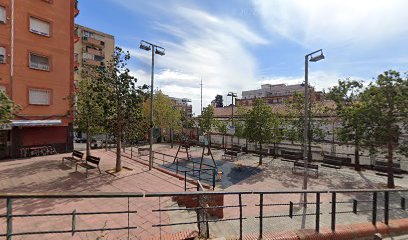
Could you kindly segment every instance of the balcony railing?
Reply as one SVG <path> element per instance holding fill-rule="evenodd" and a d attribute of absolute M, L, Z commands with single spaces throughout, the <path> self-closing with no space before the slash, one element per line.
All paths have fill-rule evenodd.
<path fill-rule="evenodd" d="M 102 62 L 101 61 L 91 60 L 93 59 L 88 59 L 84 58 L 83 60 L 83 64 L 97 66 L 101 66 L 102 64 Z"/>
<path fill-rule="evenodd" d="M 299 222 L 305 220 L 308 227 L 312 227 L 308 232 L 319 233 L 323 226 L 325 233 L 336 231 L 339 219 L 346 220 L 348 224 L 361 223 L 371 224 L 375 226 L 381 223 L 386 225 L 391 224 L 391 219 L 408 219 L 406 204 L 408 189 L 334 189 L 332 190 L 311 190 L 247 191 L 222 192 L 212 191 L 183 192 L 173 193 L 30 193 L 0 193 L 0 199 L 5 200 L 5 214 L 0 216 L 6 220 L 0 229 L 7 229 L 0 236 L 12 240 L 12 236 L 19 236 L 47 234 L 61 234 L 68 233 L 72 235 L 86 232 L 127 230 L 128 237 L 131 230 L 136 231 L 141 226 L 131 224 L 130 218 L 142 218 L 144 214 L 138 215 L 139 210 L 158 214 L 157 218 L 151 219 L 150 228 L 160 231 L 164 227 L 178 226 L 196 224 L 201 236 L 205 238 L 211 236 L 222 237 L 211 230 L 221 229 L 216 225 L 225 222 L 239 223 L 220 226 L 227 226 L 237 234 L 236 238 L 243 239 L 249 228 L 252 235 L 253 229 L 257 229 L 256 235 L 260 240 L 272 229 L 282 230 L 282 226 L 275 227 L 280 222 L 296 222 L 292 225 L 286 223 L 285 227 L 293 231 L 301 228 Z M 20 228 L 13 223 L 19 219 L 28 219 L 32 221 L 42 219 L 47 222 L 47 217 L 69 217 L 65 223 L 50 229 L 42 229 L 28 230 Z M 65 207 L 63 212 L 49 212 L 37 208 L 42 206 L 49 205 L 51 200 L 57 202 L 64 199 L 64 203 L 92 200 L 95 210 L 79 211 Z M 95 220 L 109 221 L 110 215 L 123 216 L 126 223 L 115 227 L 93 228 L 81 228 L 78 223 L 86 224 L 86 219 L 78 219 L 82 216 L 92 216 L 88 218 L 93 224 Z M 160 214 L 171 212 L 174 217 L 177 213 L 181 214 L 186 211 L 194 211 L 197 216 L 194 220 L 175 220 L 171 222 L 162 219 Z M 187 208 L 177 207 L 159 204 L 164 200 L 171 201 L 193 202 L 194 206 Z M 151 203 L 156 200 L 158 204 L 151 204 L 149 209 L 131 209 L 130 202 L 139 207 L 141 202 Z M 36 207 L 27 212 L 21 213 L 20 208 L 29 203 L 34 203 Z M 299 202 L 295 200 L 304 194 L 308 194 L 309 202 Z M 401 231 L 395 224 L 386 231 Z M 124 209 L 114 209 L 113 206 L 118 206 Z M 345 214 L 354 215 L 346 219 Z M 101 206 L 105 206 L 105 210 L 100 210 Z M 107 198 L 111 204 L 106 205 Z M 122 202 L 113 204 L 115 200 Z"/>
<path fill-rule="evenodd" d="M 85 48 L 84 47 L 83 52 L 98 56 L 103 57 L 104 57 L 104 52 L 100 50 L 89 48 Z"/>
<path fill-rule="evenodd" d="M 83 36 L 82 38 L 84 42 L 98 47 L 103 47 L 105 46 L 105 42 L 100 40 L 95 39 L 91 37 L 89 37 Z"/>

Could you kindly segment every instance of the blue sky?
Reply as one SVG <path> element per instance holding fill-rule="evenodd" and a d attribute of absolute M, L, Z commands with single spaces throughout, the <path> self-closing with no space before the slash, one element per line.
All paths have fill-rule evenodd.
<path fill-rule="evenodd" d="M 379 0 L 375 1 L 361 0 L 346 1 L 334 0 L 329 1 L 321 0 L 231 0 L 227 1 L 211 0 L 204 1 L 160 0 L 80 0 L 80 15 L 76 18 L 77 23 L 114 35 L 117 45 L 131 52 L 132 57 L 129 67 L 140 84 L 150 83 L 150 54 L 138 48 L 141 39 L 162 45 L 166 50 L 166 56 L 156 56 L 155 86 L 170 96 L 191 98 L 195 114 L 200 114 L 200 79 L 203 79 L 203 106 L 207 106 L 217 93 L 224 95 L 224 105 L 230 104 L 231 100 L 225 96 L 230 91 L 237 92 L 240 97 L 242 90 L 258 89 L 262 83 L 284 83 L 288 84 L 301 83 L 304 78 L 304 55 L 315 50 L 322 48 L 326 56 L 326 60 L 309 64 L 310 82 L 319 90 L 328 88 L 336 83 L 338 79 L 350 78 L 368 82 L 385 70 L 393 69 L 403 72 L 408 71 L 408 13 L 408 1 L 400 0 Z"/>

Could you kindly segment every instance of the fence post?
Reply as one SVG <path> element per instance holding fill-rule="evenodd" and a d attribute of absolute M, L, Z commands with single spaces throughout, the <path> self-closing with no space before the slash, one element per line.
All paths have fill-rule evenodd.
<path fill-rule="evenodd" d="M 375 225 L 376 225 L 377 215 L 377 192 L 373 192 L 373 198 L 372 213 L 372 224 Z"/>
<path fill-rule="evenodd" d="M 176 174 L 178 174 L 178 158 L 176 156 Z"/>
<path fill-rule="evenodd" d="M 6 202 L 7 206 L 7 240 L 12 240 L 13 229 L 12 224 L 12 200 L 11 198 L 7 198 Z"/>
<path fill-rule="evenodd" d="M 242 214 L 243 216 L 242 205 L 242 196 L 243 195 L 239 194 L 239 209 L 240 213 L 239 226 L 240 227 L 239 232 L 240 236 L 239 234 L 239 239 L 242 240 L 242 235 L 243 221 Z"/>
<path fill-rule="evenodd" d="M 336 192 L 332 192 L 332 200 L 331 205 L 332 203 L 331 216 L 331 229 L 334 233 L 335 229 L 336 221 Z"/>
<path fill-rule="evenodd" d="M 184 190 L 187 191 L 187 173 L 185 170 L 184 175 Z"/>
<path fill-rule="evenodd" d="M 385 192 L 384 193 L 384 221 L 387 226 L 389 222 L 389 192 L 387 191 Z"/>
<path fill-rule="evenodd" d="M 76 228 L 76 210 L 73 210 L 72 215 L 72 236 L 74 236 Z"/>
<path fill-rule="evenodd" d="M 260 209 L 259 224 L 260 224 L 259 227 L 259 239 L 262 239 L 263 235 L 263 193 L 260 193 L 260 203 L 259 205 Z"/>
<path fill-rule="evenodd" d="M 320 228 L 320 193 L 316 193 L 316 211 L 315 228 L 316 232 L 319 232 Z"/>

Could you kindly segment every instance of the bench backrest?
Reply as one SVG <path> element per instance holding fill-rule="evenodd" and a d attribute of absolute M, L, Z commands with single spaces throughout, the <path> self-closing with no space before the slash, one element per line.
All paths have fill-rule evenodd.
<path fill-rule="evenodd" d="M 351 164 L 351 158 L 345 157 L 341 157 L 328 155 L 324 155 L 323 158 L 323 160 L 330 160 L 341 161 L 343 163 L 347 164 Z"/>
<path fill-rule="evenodd" d="M 301 156 L 302 158 L 303 154 L 302 152 L 298 152 L 292 151 L 282 150 L 281 153 L 283 155 L 288 155 Z"/>
<path fill-rule="evenodd" d="M 72 154 L 72 157 L 75 157 L 81 159 L 83 158 L 84 153 L 77 151 L 74 150 Z"/>
<path fill-rule="evenodd" d="M 378 166 L 384 166 L 388 167 L 388 162 L 382 161 L 375 161 L 375 165 Z M 391 165 L 395 168 L 400 168 L 400 164 L 398 163 L 394 163 Z"/>
<path fill-rule="evenodd" d="M 305 167 L 305 163 L 301 162 L 294 162 L 294 166 L 301 167 Z M 308 168 L 317 169 L 318 169 L 318 165 L 310 164 L 309 162 L 308 167 Z"/>
<path fill-rule="evenodd" d="M 90 155 L 86 157 L 86 162 L 88 163 L 92 163 L 96 165 L 99 165 L 100 159 L 99 157 L 90 156 Z"/>

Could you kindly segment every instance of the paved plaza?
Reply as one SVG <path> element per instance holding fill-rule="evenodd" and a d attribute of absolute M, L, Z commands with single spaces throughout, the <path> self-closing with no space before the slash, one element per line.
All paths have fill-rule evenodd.
<path fill-rule="evenodd" d="M 104 171 L 114 168 L 115 162 L 115 152 L 100 150 L 92 150 L 92 154 L 101 158 L 102 175 L 95 171 L 90 171 L 89 178 L 85 178 L 85 169 L 79 168 L 77 173 L 69 163 L 61 164 L 61 158 L 70 154 L 4 161 L 0 163 L 0 192 L 54 192 L 80 193 L 95 192 L 184 192 L 184 181 L 156 169 L 149 171 L 146 165 L 147 156 L 134 156 L 135 160 L 130 159 L 129 148 L 123 156 L 123 165 L 131 169 L 114 176 Z M 290 163 L 269 157 L 265 158 L 263 166 L 258 166 L 258 157 L 248 154 L 234 162 L 222 160 L 222 150 L 212 150 L 219 170 L 223 172 L 221 181 L 217 181 L 217 191 L 239 191 L 296 190 L 301 188 L 303 178 L 302 174 L 292 174 Z M 187 225 L 167 227 L 156 227 L 152 225 L 196 221 L 195 211 L 163 212 L 159 213 L 152 210 L 179 207 L 171 198 L 162 198 L 145 198 L 129 199 L 129 210 L 138 212 L 129 215 L 129 225 L 139 227 L 135 230 L 130 230 L 130 239 L 144 239 L 163 236 L 183 231 L 187 232 L 196 230 L 196 225 Z M 128 198 L 124 199 L 23 199 L 14 201 L 13 214 L 54 213 L 70 212 L 123 211 L 128 210 Z M 385 187 L 386 177 L 377 176 L 374 172 L 368 170 L 357 173 L 350 168 L 334 169 L 319 167 L 319 178 L 309 177 L 309 189 L 345 189 L 380 188 Z M 53 216 L 53 217 L 19 218 L 14 219 L 14 232 L 57 230 L 66 230 L 71 228 L 71 216 Z M 114 214 L 108 216 L 102 215 L 78 216 L 77 229 L 127 227 L 128 214 Z M 270 218 L 264 220 L 264 231 L 269 232 L 305 228 L 314 228 L 314 216 L 307 216 L 306 218 L 296 217 L 292 219 L 288 217 Z M 243 195 L 243 216 L 247 218 L 243 223 L 244 235 L 253 234 L 259 232 L 259 220 L 255 217 L 259 215 L 259 195 Z M 127 239 L 128 230 L 114 231 L 104 231 L 89 233 L 78 233 L 72 238 L 70 234 L 48 235 L 41 235 L 41 239 L 99 239 Z M 230 221 L 209 224 L 212 236 L 238 237 L 239 221 Z M 339 214 L 337 220 L 338 224 L 358 222 L 370 222 L 371 212 L 363 212 L 357 215 L 351 213 Z M 300 194 L 265 195 L 264 203 L 271 204 L 292 202 L 296 203 L 300 201 Z M 360 200 L 359 210 L 369 210 L 372 204 L 363 202 L 371 197 L 364 194 L 340 194 L 337 200 L 347 202 L 354 198 Z M 330 222 L 330 195 L 322 194 L 321 198 L 322 206 L 321 227 L 328 227 Z M 265 207 L 263 215 L 288 215 L 288 205 Z M 174 156 L 177 148 L 172 149 L 167 145 L 157 144 L 154 151 Z M 224 209 L 224 219 L 237 218 L 239 213 L 237 208 Z M 237 195 L 225 196 L 224 205 L 238 205 Z M 391 219 L 408 217 L 407 212 L 396 210 L 391 212 Z M 192 160 L 199 161 L 202 148 L 193 148 L 191 152 Z M 398 188 L 408 188 L 407 179 L 395 179 Z M 351 211 L 352 207 L 350 203 L 338 204 L 338 210 Z M 391 195 L 392 206 L 397 207 L 400 194 Z M 5 214 L 6 201 L 2 200 L 0 210 L 0 214 Z M 303 214 L 303 208 L 295 207 L 294 214 Z M 307 213 L 312 213 L 316 210 L 313 204 L 307 209 Z M 5 222 L 3 218 L 0 230 L 5 233 Z M 31 235 L 12 239 L 33 239 Z M 205 164 L 211 164 L 209 156 L 205 156 Z M 382 197 L 380 193 L 378 205 L 382 204 Z M 314 201 L 314 195 L 309 195 L 309 201 Z M 382 220 L 382 212 L 379 211 L 378 219 Z M 179 157 L 185 157 L 186 153 L 180 153 Z M 195 186 L 188 184 L 189 188 Z"/>

